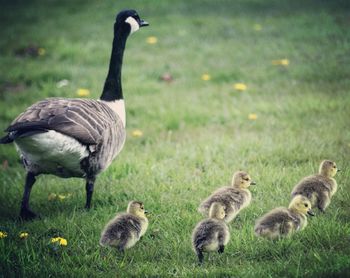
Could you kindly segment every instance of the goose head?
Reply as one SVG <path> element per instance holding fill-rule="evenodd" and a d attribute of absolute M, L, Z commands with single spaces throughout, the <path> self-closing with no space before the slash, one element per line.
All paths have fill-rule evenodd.
<path fill-rule="evenodd" d="M 209 218 L 213 218 L 217 219 L 222 220 L 224 219 L 226 214 L 225 213 L 225 208 L 221 203 L 217 202 L 213 202 L 210 207 L 209 214 Z"/>
<path fill-rule="evenodd" d="M 127 212 L 136 216 L 143 218 L 147 217 L 146 216 L 147 211 L 145 210 L 144 205 L 142 202 L 136 201 L 130 201 L 128 205 Z"/>
<path fill-rule="evenodd" d="M 305 197 L 301 195 L 296 195 L 292 200 L 289 205 L 289 209 L 296 212 L 304 215 L 308 214 L 312 216 L 314 216 L 314 214 L 311 209 L 311 204 L 309 200 Z"/>
<path fill-rule="evenodd" d="M 251 185 L 255 185 L 256 183 L 253 181 L 252 180 L 248 173 L 247 173 L 243 171 L 237 171 L 239 172 L 235 172 L 232 179 L 232 186 L 238 188 L 246 189 L 247 188 Z"/>
<path fill-rule="evenodd" d="M 140 28 L 149 25 L 149 23 L 141 19 L 140 18 L 138 14 L 135 10 L 124 10 L 120 12 L 119 12 L 116 18 L 116 21 L 114 27 L 115 32 L 121 30 L 123 34 L 129 35 L 135 32 Z"/>
<path fill-rule="evenodd" d="M 335 162 L 328 160 L 323 160 L 320 165 L 319 172 L 322 175 L 328 177 L 334 177 L 338 171 L 340 171 L 337 167 Z"/>

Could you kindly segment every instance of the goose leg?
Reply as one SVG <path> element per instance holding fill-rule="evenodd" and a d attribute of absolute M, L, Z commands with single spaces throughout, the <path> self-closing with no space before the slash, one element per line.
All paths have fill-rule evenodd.
<path fill-rule="evenodd" d="M 30 194 L 33 186 L 36 180 L 34 174 L 28 171 L 25 182 L 25 186 L 21 204 L 20 217 L 25 220 L 27 220 L 34 219 L 36 216 L 36 214 L 30 210 L 29 205 Z"/>
<path fill-rule="evenodd" d="M 94 187 L 95 177 L 91 177 L 93 178 L 88 178 L 86 182 L 86 203 L 85 207 L 86 209 L 90 209 L 91 205 L 91 201 L 94 189 Z"/>

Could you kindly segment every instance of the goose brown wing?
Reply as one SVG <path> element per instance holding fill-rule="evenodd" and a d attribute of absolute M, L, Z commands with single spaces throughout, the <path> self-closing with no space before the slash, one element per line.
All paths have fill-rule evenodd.
<path fill-rule="evenodd" d="M 84 144 L 89 145 L 97 144 L 101 141 L 104 130 L 112 125 L 114 125 L 120 120 L 116 114 L 105 104 L 96 100 L 78 99 L 50 98 L 37 102 L 28 108 L 13 121 L 6 131 L 13 132 L 19 136 L 23 136 L 37 132 L 42 132 L 50 130 L 54 130 L 74 138 Z"/>

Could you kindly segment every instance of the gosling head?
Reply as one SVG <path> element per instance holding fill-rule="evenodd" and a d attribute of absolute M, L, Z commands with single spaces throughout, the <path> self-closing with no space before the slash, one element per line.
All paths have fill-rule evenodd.
<path fill-rule="evenodd" d="M 148 22 L 145 21 L 141 19 L 140 18 L 138 14 L 135 10 L 124 10 L 120 12 L 119 12 L 116 18 L 116 21 L 114 26 L 115 34 L 121 27 L 121 33 L 124 34 L 129 35 L 137 31 L 140 27 L 149 26 Z"/>
<path fill-rule="evenodd" d="M 289 205 L 289 209 L 295 211 L 304 215 L 309 214 L 309 215 L 314 216 L 314 214 L 311 209 L 311 204 L 309 200 L 305 197 L 301 195 L 296 195 L 292 200 Z"/>
<path fill-rule="evenodd" d="M 213 202 L 210 207 L 209 214 L 209 218 L 213 218 L 221 220 L 225 218 L 226 213 L 225 212 L 225 208 L 221 203 L 217 202 Z"/>
<path fill-rule="evenodd" d="M 146 211 L 145 211 L 143 203 L 138 201 L 130 201 L 127 208 L 127 212 L 136 216 L 142 217 L 143 218 L 147 216 L 145 215 L 148 212 Z"/>
<path fill-rule="evenodd" d="M 320 165 L 319 171 L 319 175 L 320 174 L 327 177 L 334 177 L 338 171 L 340 171 L 337 167 L 335 162 L 328 160 L 323 160 Z"/>
<path fill-rule="evenodd" d="M 247 188 L 251 185 L 255 185 L 256 183 L 253 181 L 252 180 L 248 173 L 247 173 L 243 171 L 237 171 L 239 172 L 235 172 L 232 179 L 232 186 L 238 188 Z"/>

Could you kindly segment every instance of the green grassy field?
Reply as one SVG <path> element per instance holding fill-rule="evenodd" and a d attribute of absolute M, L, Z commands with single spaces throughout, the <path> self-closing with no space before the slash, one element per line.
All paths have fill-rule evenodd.
<path fill-rule="evenodd" d="M 4 129 L 24 109 L 37 100 L 52 96 L 77 97 L 76 89 L 85 88 L 91 91 L 89 98 L 98 98 L 107 72 L 115 14 L 123 8 L 134 8 L 150 25 L 129 37 L 124 58 L 123 85 L 127 108 L 127 139 L 124 149 L 115 162 L 97 179 L 92 209 L 88 212 L 83 209 L 85 198 L 84 180 L 62 179 L 51 176 L 41 176 L 32 191 L 31 206 L 43 219 L 23 223 L 17 219 L 24 181 L 24 171 L 13 145 L 0 145 L 0 231 L 7 232 L 7 237 L 0 239 L 0 277 L 165 277 L 169 276 L 182 277 L 350 277 L 350 128 L 350 6 L 348 1 L 280 1 L 274 0 L 228 1 L 139 1 L 51 1 L 1 1 L 0 56 L 0 128 Z M 317 172 L 320 160 L 333 159 L 342 170 L 336 177 L 339 189 L 326 213 L 310 219 L 306 229 L 290 238 L 272 242 L 255 237 L 253 231 L 255 219 L 274 207 L 288 205 L 292 188 L 301 177 Z M 231 239 L 223 255 L 211 254 L 203 267 L 199 267 L 190 242 L 192 229 L 202 218 L 197 211 L 198 204 L 216 188 L 229 183 L 233 172 L 239 169 L 247 170 L 258 184 L 251 188 L 253 201 L 230 226 Z M 97 244 L 104 224 L 117 212 L 125 210 L 128 200 L 142 200 L 150 212 L 150 226 L 144 238 L 122 256 L 115 250 L 102 248 Z M 16 53 L 30 45 L 42 48 L 38 57 Z M 49 238 L 60 235 L 68 241 L 67 246 L 54 249 Z M 234 83 L 247 84 L 245 92 L 233 89 Z M 169 84 L 159 77 L 169 72 L 174 80 Z M 70 196 L 64 199 L 48 200 L 52 193 Z M 289 65 L 273 65 L 272 60 L 288 59 Z M 69 85 L 60 88 L 55 84 L 62 79 L 69 79 Z M 157 37 L 157 44 L 146 43 L 150 36 Z M 30 234 L 25 240 L 18 238 L 21 231 Z M 135 129 L 144 132 L 141 137 L 132 136 Z M 211 76 L 206 82 L 200 78 L 205 73 Z M 249 119 L 249 114 L 256 114 L 256 119 Z"/>

